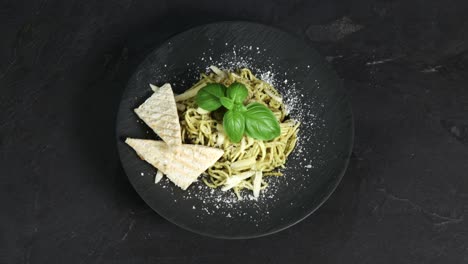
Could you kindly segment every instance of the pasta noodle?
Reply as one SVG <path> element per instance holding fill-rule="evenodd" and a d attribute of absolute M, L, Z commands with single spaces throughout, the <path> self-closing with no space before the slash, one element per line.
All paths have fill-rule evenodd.
<path fill-rule="evenodd" d="M 281 95 L 272 85 L 259 79 L 248 69 L 244 68 L 234 72 L 221 70 L 211 65 L 212 72 L 208 74 L 201 74 L 200 80 L 184 93 L 175 97 L 178 107 L 181 126 L 182 139 L 183 143 L 197 144 L 224 149 L 224 155 L 212 167 L 208 169 L 203 181 L 207 186 L 214 188 L 223 187 L 223 190 L 232 189 L 240 199 L 240 191 L 244 189 L 252 190 L 256 197 L 260 190 L 268 187 L 264 177 L 271 176 L 281 176 L 279 169 L 284 168 L 287 158 L 293 150 L 296 145 L 299 122 L 288 117 Z M 269 141 L 263 141 L 244 136 L 239 143 L 232 143 L 223 131 L 222 118 L 224 113 L 220 109 L 210 113 L 198 107 L 195 101 L 195 97 L 198 91 L 209 83 L 220 83 L 228 86 L 234 82 L 238 82 L 244 84 L 249 93 L 245 103 L 258 102 L 263 104 L 271 110 L 280 123 L 281 133 L 279 137 Z"/>

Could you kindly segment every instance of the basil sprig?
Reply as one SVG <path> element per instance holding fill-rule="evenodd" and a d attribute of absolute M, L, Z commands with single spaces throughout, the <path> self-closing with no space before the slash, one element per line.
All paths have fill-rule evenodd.
<path fill-rule="evenodd" d="M 240 142 L 244 134 L 255 139 L 264 140 L 271 140 L 279 136 L 281 132 L 278 120 L 270 109 L 264 105 L 257 102 L 251 103 L 246 106 L 243 103 L 248 95 L 248 89 L 241 83 L 235 82 L 226 88 L 224 85 L 215 83 L 206 85 L 197 93 L 196 102 L 200 108 L 209 111 L 214 111 L 218 109 L 222 106 L 228 110 L 223 117 L 223 123 L 224 129 L 231 141 L 235 143 Z"/>
<path fill-rule="evenodd" d="M 219 108 L 222 104 L 220 98 L 225 96 L 226 92 L 226 88 L 224 85 L 220 84 L 208 84 L 197 93 L 196 102 L 198 106 L 205 110 L 209 111 L 213 111 Z"/>

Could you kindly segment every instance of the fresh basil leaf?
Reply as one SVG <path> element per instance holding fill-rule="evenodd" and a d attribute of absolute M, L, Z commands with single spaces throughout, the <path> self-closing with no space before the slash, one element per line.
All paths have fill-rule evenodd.
<path fill-rule="evenodd" d="M 225 96 L 226 91 L 226 87 L 222 84 L 212 83 L 213 84 L 208 84 L 204 87 L 198 91 L 196 98 L 196 102 L 198 106 L 205 110 L 209 111 L 213 111 L 217 109 L 222 105 L 220 101 L 220 98 Z"/>
<path fill-rule="evenodd" d="M 245 112 L 247 109 L 244 105 L 240 104 L 234 104 L 232 110 L 238 112 Z"/>
<path fill-rule="evenodd" d="M 236 83 L 232 83 L 227 89 L 227 96 L 233 100 L 234 102 L 235 103 L 240 104 L 246 99 L 248 95 L 248 91 L 244 84 L 235 82 Z"/>
<path fill-rule="evenodd" d="M 221 97 L 220 100 L 221 104 L 226 108 L 230 110 L 233 108 L 234 104 L 233 100 L 229 98 L 225 97 Z"/>
<path fill-rule="evenodd" d="M 271 140 L 277 137 L 281 134 L 281 130 L 278 121 L 271 110 L 265 106 L 259 103 L 252 103 L 247 106 L 247 111 L 243 113 L 245 120 L 245 133 L 249 136 L 256 139 L 263 140 Z"/>
<path fill-rule="evenodd" d="M 245 128 L 245 119 L 242 113 L 240 112 L 233 111 L 229 111 L 224 115 L 223 122 L 224 130 L 232 142 L 237 143 L 241 140 L 244 134 Z"/>

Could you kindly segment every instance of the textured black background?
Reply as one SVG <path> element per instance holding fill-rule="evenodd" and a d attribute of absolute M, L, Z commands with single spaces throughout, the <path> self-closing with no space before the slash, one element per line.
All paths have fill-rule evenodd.
<path fill-rule="evenodd" d="M 139 1 L 135 0 L 75 1 L 4 1 L 0 1 L 0 198 L 1 204 L 0 233 L 0 263 L 468 263 L 468 144 L 468 2 L 464 0 L 452 1 L 357 0 L 233 1 Z M 316 213 L 296 226 L 275 235 L 247 241 L 216 240 L 187 232 L 165 221 L 146 206 L 129 184 L 119 163 L 114 138 L 115 117 L 121 93 L 133 69 L 157 44 L 175 33 L 203 23 L 232 19 L 256 21 L 279 27 L 300 36 L 325 55 L 343 79 L 355 114 L 356 136 L 352 160 L 344 179 L 335 193 Z"/>

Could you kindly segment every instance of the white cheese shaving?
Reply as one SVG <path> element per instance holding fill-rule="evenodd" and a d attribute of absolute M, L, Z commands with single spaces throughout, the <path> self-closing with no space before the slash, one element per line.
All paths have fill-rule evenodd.
<path fill-rule="evenodd" d="M 190 89 L 179 95 L 176 95 L 175 97 L 175 101 L 177 102 L 186 100 L 193 97 L 197 94 L 199 90 L 205 86 L 205 83 L 202 83 Z"/>
<path fill-rule="evenodd" d="M 214 145 L 218 146 L 222 146 L 224 142 L 225 137 L 223 133 L 219 132 L 217 134 L 216 144 Z"/>
<path fill-rule="evenodd" d="M 218 67 L 212 65 L 208 67 L 215 73 L 215 74 L 219 76 L 223 79 L 227 77 L 227 74 L 223 71 L 218 68 Z"/>
<path fill-rule="evenodd" d="M 156 174 L 154 184 L 155 182 L 155 184 L 160 182 L 163 177 L 163 174 L 159 169 Z"/>
<path fill-rule="evenodd" d="M 262 175 L 263 175 L 262 171 L 256 171 L 255 174 L 253 181 L 253 194 L 255 198 L 258 198 L 260 193 L 261 184 L 262 180 Z"/>
<path fill-rule="evenodd" d="M 183 104 L 176 103 L 176 106 L 178 110 L 179 111 L 183 112 L 186 108 L 187 107 Z"/>
<path fill-rule="evenodd" d="M 155 91 L 159 90 L 159 87 L 155 85 L 151 84 L 149 84 L 150 87 L 153 92 L 157 92 Z"/>
<path fill-rule="evenodd" d="M 211 112 L 209 111 L 208 111 L 199 107 L 196 109 L 196 111 L 197 113 L 202 114 L 207 114 Z"/>
<path fill-rule="evenodd" d="M 234 170 L 241 170 L 245 169 L 250 168 L 256 163 L 256 157 L 251 157 L 251 158 L 243 160 L 241 160 L 234 162 L 231 164 L 231 168 Z"/>
<path fill-rule="evenodd" d="M 246 179 L 250 177 L 255 174 L 255 171 L 247 171 L 249 172 L 240 173 L 242 174 L 233 175 L 226 180 L 225 184 L 221 189 L 222 191 L 226 191 L 238 185 L 241 181 Z"/>

